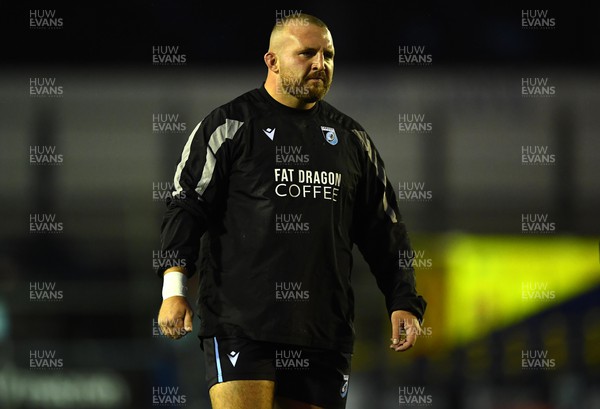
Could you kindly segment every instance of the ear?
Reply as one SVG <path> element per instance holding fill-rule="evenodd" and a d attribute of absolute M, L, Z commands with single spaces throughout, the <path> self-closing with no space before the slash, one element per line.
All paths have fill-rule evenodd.
<path fill-rule="evenodd" d="M 268 51 L 264 56 L 264 61 L 269 71 L 271 71 L 278 74 L 279 70 L 278 61 L 277 57 L 275 53 L 271 51 Z"/>

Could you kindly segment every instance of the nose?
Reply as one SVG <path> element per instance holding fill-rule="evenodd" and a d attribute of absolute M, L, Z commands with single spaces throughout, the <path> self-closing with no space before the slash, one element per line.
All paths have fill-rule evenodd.
<path fill-rule="evenodd" d="M 318 52 L 313 59 L 312 66 L 312 70 L 316 71 L 320 71 L 324 69 L 324 57 L 323 52 Z"/>

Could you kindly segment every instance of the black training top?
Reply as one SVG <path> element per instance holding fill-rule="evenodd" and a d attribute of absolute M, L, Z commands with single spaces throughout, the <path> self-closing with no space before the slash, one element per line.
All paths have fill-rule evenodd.
<path fill-rule="evenodd" d="M 421 321 L 427 303 L 416 291 L 414 270 L 409 260 L 403 260 L 402 255 L 413 254 L 405 226 L 401 219 L 394 190 L 387 179 L 383 162 L 369 136 L 358 123 L 322 100 L 309 110 L 292 109 L 276 102 L 262 85 L 215 109 L 196 126 L 185 145 L 175 173 L 173 195 L 169 198 L 161 229 L 161 253 L 172 255 L 190 273 L 199 272 L 199 293 L 200 337 L 232 335 L 267 341 L 334 349 L 351 353 L 354 339 L 354 298 L 351 286 L 352 248 L 356 244 L 367 262 L 385 299 L 388 311 L 409 310 Z M 165 267 L 157 271 L 161 278 Z"/>

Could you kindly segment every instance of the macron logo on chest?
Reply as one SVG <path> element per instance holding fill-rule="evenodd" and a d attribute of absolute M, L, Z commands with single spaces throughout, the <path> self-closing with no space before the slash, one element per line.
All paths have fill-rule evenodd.
<path fill-rule="evenodd" d="M 265 128 L 267 129 L 263 129 L 263 131 L 268 138 L 272 140 L 274 140 L 275 132 L 275 128 Z"/>
<path fill-rule="evenodd" d="M 234 368 L 236 364 L 239 356 L 239 352 L 231 351 L 227 355 L 233 367 L 234 365 Z"/>

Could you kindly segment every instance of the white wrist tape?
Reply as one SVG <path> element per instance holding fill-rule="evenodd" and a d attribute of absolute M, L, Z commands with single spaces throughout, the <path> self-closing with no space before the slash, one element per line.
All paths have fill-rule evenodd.
<path fill-rule="evenodd" d="M 187 276 L 182 273 L 173 271 L 175 272 L 170 272 L 164 275 L 163 278 L 162 296 L 163 300 L 170 297 L 175 296 L 181 296 L 186 297 L 187 293 Z"/>

